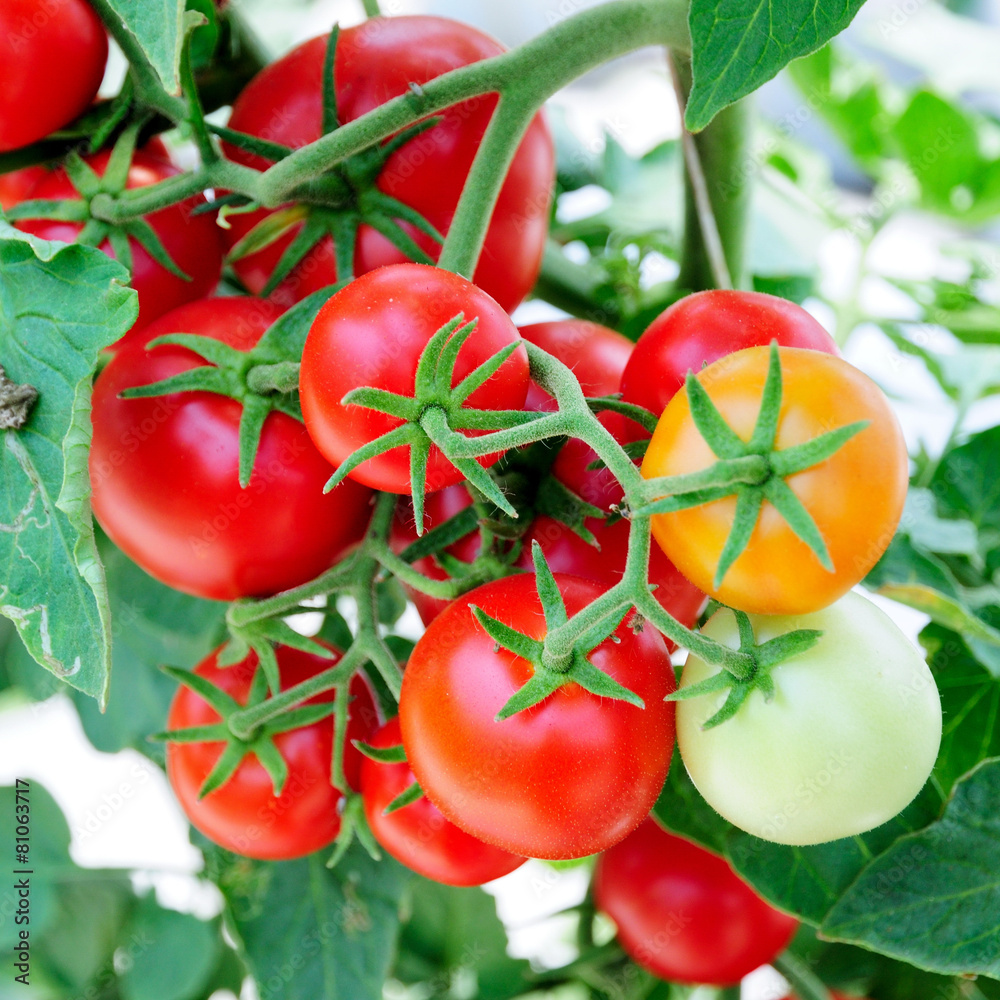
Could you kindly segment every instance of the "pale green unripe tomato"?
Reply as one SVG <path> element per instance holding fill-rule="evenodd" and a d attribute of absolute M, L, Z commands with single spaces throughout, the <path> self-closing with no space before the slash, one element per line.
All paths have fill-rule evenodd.
<path fill-rule="evenodd" d="M 702 726 L 724 704 L 729 689 L 679 702 L 677 714 L 678 747 L 689 775 L 706 801 L 731 823 L 766 840 L 791 845 L 815 844 L 862 833 L 891 819 L 916 796 L 931 772 L 940 744 L 942 725 L 940 698 L 933 678 L 920 653 L 882 610 L 856 593 L 849 593 L 820 612 L 791 617 L 750 616 L 758 643 L 796 629 L 820 629 L 824 634 L 816 645 L 771 669 L 776 693 L 770 702 L 759 689 L 752 692 L 734 717 L 706 731 Z M 739 645 L 736 617 L 728 609 L 717 612 L 701 630 L 708 636 L 736 649 Z M 681 689 L 699 683 L 721 670 L 690 654 L 683 671 Z"/>

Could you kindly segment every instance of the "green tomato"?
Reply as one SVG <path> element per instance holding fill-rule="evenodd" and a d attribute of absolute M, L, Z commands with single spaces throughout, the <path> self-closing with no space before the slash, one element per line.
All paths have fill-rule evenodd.
<path fill-rule="evenodd" d="M 677 716 L 678 747 L 689 775 L 706 801 L 731 823 L 766 840 L 791 845 L 816 844 L 861 833 L 890 820 L 914 798 L 929 776 L 938 752 L 942 729 L 940 698 L 933 677 L 919 652 L 883 611 L 857 593 L 849 593 L 822 611 L 794 617 L 749 615 L 759 643 L 796 629 L 819 629 L 824 633 L 816 645 L 771 669 L 775 695 L 769 701 L 759 689 L 753 690 L 733 718 L 705 731 L 702 726 L 724 703 L 729 689 L 679 702 Z M 732 648 L 739 648 L 738 628 L 732 610 L 717 611 L 701 631 Z M 684 668 L 681 688 L 693 686 L 721 670 L 690 654 Z"/>

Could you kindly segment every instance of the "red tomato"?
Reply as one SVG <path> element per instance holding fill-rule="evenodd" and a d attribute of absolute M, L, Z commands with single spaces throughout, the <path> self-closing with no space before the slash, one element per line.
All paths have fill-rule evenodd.
<path fill-rule="evenodd" d="M 198 792 L 224 750 L 221 742 L 167 743 L 167 775 L 176 796 L 193 825 L 218 845 L 243 856 L 269 860 L 282 860 L 307 855 L 330 844 L 339 832 L 342 793 L 330 783 L 334 724 L 331 716 L 311 725 L 275 735 L 274 743 L 288 765 L 288 776 L 280 796 L 275 796 L 271 777 L 253 754 L 248 754 L 228 782 L 201 799 Z M 195 671 L 245 706 L 258 662 L 255 652 L 236 665 L 219 668 L 216 650 L 196 667 Z M 367 740 L 380 724 L 371 690 L 361 675 L 355 675 L 350 686 L 348 740 Z M 276 647 L 282 690 L 312 677 L 336 664 L 340 656 L 329 659 L 284 646 Z M 181 685 L 172 702 L 168 718 L 168 730 L 216 724 L 221 719 L 214 709 L 191 689 Z M 344 761 L 345 775 L 353 789 L 360 785 L 361 754 L 348 742 Z M 335 701 L 333 690 L 310 699 L 306 704 Z"/>
<path fill-rule="evenodd" d="M 573 683 L 563 686 L 538 705 L 501 722 L 493 721 L 497 712 L 533 674 L 531 663 L 495 645 L 471 613 L 471 604 L 536 639 L 545 636 L 545 624 L 533 577 L 524 573 L 486 584 L 459 598 L 432 622 L 412 653 L 404 676 L 399 716 L 408 761 L 425 793 L 450 821 L 477 838 L 519 855 L 555 859 L 582 857 L 602 850 L 626 836 L 649 813 L 667 775 L 674 738 L 674 706 L 662 699 L 675 688 L 667 649 L 658 633 L 649 627 L 636 634 L 624 623 L 589 655 L 591 662 L 644 699 L 645 709 L 594 695 Z M 555 578 L 571 616 L 603 593 L 600 584 L 561 574 Z"/>
<path fill-rule="evenodd" d="M 689 369 L 697 374 L 702 368 L 724 356 L 751 346 L 766 346 L 774 339 L 781 345 L 838 354 L 837 346 L 825 329 L 806 311 L 792 302 L 765 293 L 725 290 L 710 290 L 691 294 L 673 304 L 654 320 L 640 338 L 622 376 L 621 390 L 626 401 L 642 406 L 659 416 L 681 386 Z"/>
<path fill-rule="evenodd" d="M 448 885 L 473 886 L 494 880 L 520 867 L 525 859 L 478 840 L 447 821 L 426 796 L 388 815 L 383 814 L 384 808 L 416 780 L 406 763 L 384 764 L 365 758 L 361 766 L 361 787 L 368 824 L 381 846 L 400 862 L 423 876 Z M 368 742 L 377 747 L 395 746 L 401 742 L 399 719 L 394 717 Z"/>
<path fill-rule="evenodd" d="M 0 89 L 0 153 L 28 145 L 59 129 L 76 118 L 90 105 L 102 82 L 108 53 L 107 35 L 98 16 L 85 0 L 5 0 L 0 6 L 0 65 L 4 66 L 3 85 Z"/>
<path fill-rule="evenodd" d="M 627 554 L 629 523 L 623 519 L 611 524 L 599 518 L 586 518 L 586 526 L 595 536 L 598 546 L 590 545 L 564 524 L 548 516 L 537 517 L 524 540 L 524 548 L 517 565 L 528 570 L 532 569 L 531 543 L 537 539 L 552 572 L 573 574 L 600 583 L 605 590 L 619 581 L 623 575 Z M 649 583 L 657 585 L 654 595 L 662 606 L 685 626 L 694 627 L 706 597 L 676 569 L 655 543 L 651 546 L 648 576 Z M 672 642 L 665 640 L 670 651 L 676 648 Z"/>
<path fill-rule="evenodd" d="M 579 381 L 585 395 L 591 397 L 612 395 L 619 391 L 621 377 L 634 347 L 633 342 L 623 335 L 599 324 L 580 319 L 567 319 L 522 326 L 520 331 L 523 338 L 537 345 L 571 368 Z M 553 398 L 532 381 L 525 406 L 529 410 L 554 410 L 556 406 Z"/>
<path fill-rule="evenodd" d="M 48 168 L 42 165 L 36 165 L 5 173 L 0 175 L 0 208 L 7 210 L 20 202 L 28 199 L 33 188 L 39 184 L 50 172 Z"/>
<path fill-rule="evenodd" d="M 170 258 L 192 280 L 186 280 L 172 274 L 155 261 L 134 238 L 129 238 L 133 259 L 131 286 L 138 292 L 140 312 L 135 328 L 147 325 L 176 306 L 205 297 L 214 289 L 221 274 L 223 256 L 213 215 L 192 215 L 192 210 L 202 200 L 193 198 L 145 216 L 146 220 L 156 233 Z M 150 155 L 141 151 L 134 156 L 126 187 L 133 189 L 156 183 L 181 172 L 157 153 Z M 40 219 L 18 221 L 17 228 L 45 239 L 74 242 L 82 227 L 81 223 Z M 29 194 L 32 199 L 79 199 L 80 195 L 71 184 L 64 170 L 60 168 L 47 175 Z M 107 167 L 111 152 L 105 151 L 85 159 L 93 170 L 102 177 Z M 109 241 L 105 240 L 100 248 L 111 257 L 115 256 Z"/>
<path fill-rule="evenodd" d="M 620 944 L 637 963 L 655 975 L 673 982 L 731 986 L 755 969 L 773 960 L 787 945 L 798 928 L 798 921 L 770 906 L 742 881 L 724 859 L 685 839 L 663 831 L 652 819 L 646 819 L 634 833 L 604 853 L 597 863 L 594 879 L 595 903 L 617 923 Z"/>
<path fill-rule="evenodd" d="M 500 54 L 503 46 L 470 26 L 430 15 L 371 19 L 339 33 L 334 72 L 338 113 L 342 124 L 353 120 L 391 99 L 451 70 Z M 554 150 L 544 118 L 537 114 L 518 148 L 499 196 L 474 280 L 511 312 L 532 288 L 540 269 L 554 178 Z M 376 184 L 378 189 L 415 209 L 443 234 L 448 231 L 466 177 L 496 105 L 496 95 L 482 95 L 440 112 L 441 122 L 408 142 L 389 158 Z M 256 75 L 234 104 L 230 127 L 294 148 L 320 138 L 322 115 L 321 86 L 327 36 L 304 43 Z M 288 304 L 338 280 L 332 242 L 327 238 L 307 255 L 275 293 Z M 362 226 L 355 255 L 355 274 L 408 259 L 374 228 Z M 289 234 L 265 249 L 235 262 L 235 269 L 250 290 L 260 292 L 294 234 Z M 233 216 L 226 237 L 229 247 L 246 234 L 266 213 Z M 404 222 L 403 226 L 435 260 L 439 245 Z M 266 160 L 231 148 L 227 153 L 239 162 L 264 169 Z"/>
<path fill-rule="evenodd" d="M 425 532 L 441 524 L 472 504 L 472 498 L 464 485 L 456 484 L 427 496 L 425 502 Z M 390 545 L 398 554 L 418 539 L 412 505 L 407 497 L 398 503 L 390 537 Z M 425 626 L 451 603 L 446 600 L 432 597 L 404 584 L 403 589 L 414 604 Z M 472 562 L 481 553 L 481 538 L 478 531 L 472 531 L 446 549 L 447 553 L 465 562 Z M 428 556 L 415 561 L 412 566 L 432 580 L 447 580 L 448 575 L 435 560 L 433 556 Z"/>
<path fill-rule="evenodd" d="M 437 330 L 461 312 L 467 322 L 478 317 L 478 327 L 459 352 L 453 385 L 506 346 L 521 339 L 509 317 L 491 297 L 459 275 L 426 265 L 399 264 L 363 275 L 335 294 L 321 309 L 307 337 L 300 374 L 300 394 L 306 425 L 316 445 L 332 464 L 338 465 L 359 448 L 400 425 L 402 420 L 358 405 L 342 405 L 343 395 L 358 387 L 370 386 L 412 396 L 420 353 Z M 529 379 L 526 351 L 515 351 L 492 377 L 469 397 L 466 406 L 487 409 L 522 409 Z M 351 478 L 377 489 L 398 493 L 410 493 L 409 446 L 401 446 L 365 462 L 350 473 Z M 427 492 L 463 481 L 463 475 L 433 446 L 427 464 Z M 497 455 L 477 459 L 484 467 L 496 460 Z"/>
<path fill-rule="evenodd" d="M 267 595 L 301 584 L 323 572 L 362 536 L 370 514 L 368 489 L 348 481 L 326 496 L 321 490 L 333 471 L 312 444 L 302 423 L 283 413 L 271 413 L 265 422 L 253 474 L 246 490 L 238 484 L 238 428 L 243 406 L 235 399 L 208 392 L 189 392 L 149 398 L 121 399 L 118 394 L 126 388 L 154 382 L 206 363 L 194 353 L 178 346 L 160 346 L 147 351 L 144 345 L 155 336 L 179 331 L 214 337 L 241 350 L 249 350 L 280 313 L 279 307 L 249 297 L 208 299 L 181 307 L 148 327 L 120 349 L 95 382 L 93 402 L 94 435 L 90 461 L 94 513 L 106 531 L 125 552 L 151 574 L 176 589 L 218 600 Z"/>

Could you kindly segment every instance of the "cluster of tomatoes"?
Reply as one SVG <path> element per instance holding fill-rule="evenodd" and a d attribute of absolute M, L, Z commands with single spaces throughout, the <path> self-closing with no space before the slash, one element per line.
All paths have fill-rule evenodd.
<path fill-rule="evenodd" d="M 474 508 L 477 527 L 412 564 L 430 582 L 468 575 L 482 584 L 450 602 L 409 588 L 427 629 L 405 666 L 398 717 L 384 723 L 364 675 L 351 680 L 343 790 L 330 782 L 335 727 L 329 716 L 272 735 L 288 774 L 279 793 L 249 740 L 229 781 L 202 794 L 224 751 L 219 740 L 171 742 L 167 756 L 170 781 L 193 823 L 219 844 L 246 856 L 279 860 L 320 850 L 337 838 L 346 797 L 360 792 L 370 831 L 389 853 L 425 876 L 456 885 L 477 885 L 513 871 L 528 857 L 562 859 L 599 854 L 594 893 L 636 961 L 667 979 L 728 984 L 778 954 L 798 924 L 760 900 L 721 858 L 662 830 L 648 817 L 668 775 L 676 734 L 684 764 L 707 800 L 734 824 L 775 841 L 812 844 L 868 829 L 905 807 L 930 772 L 940 734 L 940 705 L 924 663 L 872 606 L 847 592 L 879 559 L 899 519 L 908 473 L 902 437 L 878 389 L 841 359 L 827 333 L 800 307 L 766 295 L 720 291 L 688 296 L 660 315 L 635 345 L 612 329 L 575 319 L 516 328 L 508 314 L 530 292 L 540 268 L 553 182 L 554 149 L 541 116 L 529 126 L 503 184 L 472 282 L 432 266 L 497 100 L 490 94 L 447 109 L 396 147 L 330 176 L 324 202 L 232 213 L 223 229 L 203 196 L 178 202 L 121 231 L 87 216 L 91 198 L 152 185 L 179 172 L 155 139 L 122 166 L 108 151 L 0 178 L 3 206 L 59 202 L 58 219 L 17 214 L 19 228 L 48 239 L 96 241 L 109 254 L 129 257 L 141 313 L 95 380 L 91 464 L 94 514 L 112 539 L 152 576 L 184 592 L 222 601 L 267 597 L 313 580 L 365 541 L 375 490 L 401 495 L 390 543 L 400 554 L 423 534 Z M 587 397 L 620 396 L 660 418 L 641 465 L 646 480 L 696 473 L 755 444 L 772 343 L 779 345 L 783 385 L 776 435 L 763 476 L 779 479 L 735 558 L 725 555 L 738 509 L 764 480 L 653 515 L 648 580 L 661 607 L 683 626 L 695 626 L 707 595 L 734 609 L 715 612 L 703 633 L 734 650 L 744 648 L 748 622 L 759 651 L 797 628 L 824 632 L 814 647 L 778 666 L 731 720 L 705 728 L 729 696 L 725 685 L 674 706 L 673 644 L 635 616 L 624 617 L 586 652 L 586 661 L 643 702 L 602 698 L 572 681 L 502 722 L 495 715 L 536 672 L 531 655 L 551 628 L 589 606 L 623 578 L 631 526 L 625 489 L 583 440 L 560 438 L 541 461 L 504 465 L 524 500 L 520 522 L 493 523 L 467 474 L 432 440 L 391 438 L 409 423 L 423 427 L 434 393 L 419 414 L 344 403 L 345 394 L 368 387 L 396 400 L 414 396 L 425 347 L 455 317 L 476 324 L 458 348 L 447 393 L 468 384 L 464 406 L 481 411 L 553 413 L 557 403 L 532 380 L 525 340 L 572 368 Z M 309 41 L 259 73 L 234 104 L 225 151 L 232 160 L 264 170 L 270 161 L 239 136 L 296 148 L 447 71 L 500 53 L 498 44 L 471 28 L 436 17 L 377 19 L 339 33 L 334 62 L 335 122 L 323 97 L 327 38 Z M 252 391 L 241 363 L 293 303 L 344 278 L 333 234 L 339 197 L 354 218 L 353 279 L 321 308 L 305 343 L 298 383 L 302 420 L 286 406 L 263 419 L 249 481 L 240 485 L 240 461 Z M 83 111 L 96 94 L 108 49 L 103 27 L 81 0 L 55 18 L 79 59 L 24 81 L 24 95 L 0 106 L 0 152 L 35 142 Z M 222 667 L 215 652 L 194 673 L 238 706 L 247 704 L 258 670 L 257 653 Z M 179 689 L 167 722 L 173 731 L 218 725 L 221 701 L 198 686 Z M 341 656 L 277 647 L 281 691 L 330 669 Z M 774 468 L 808 454 L 809 442 L 860 421 L 865 428 L 818 461 L 782 478 Z M 649 437 L 639 424 L 608 408 L 597 419 L 630 454 Z M 585 516 L 571 526 L 540 501 L 542 480 L 580 501 Z M 705 441 L 689 371 L 712 400 L 721 451 Z M 425 446 L 424 523 L 414 521 L 412 453 Z M 334 470 L 380 438 L 392 442 L 324 493 Z M 213 297 L 227 249 L 246 294 Z M 691 655 L 681 690 L 719 676 L 719 665 Z M 185 377 L 217 362 L 229 386 L 212 392 Z M 825 559 L 802 536 L 801 506 L 821 537 Z M 134 399 L 124 392 L 167 380 L 178 389 Z M 509 646 L 486 632 L 481 614 L 507 627 Z M 500 352 L 505 360 L 487 379 L 476 373 Z M 197 335 L 200 344 L 152 341 L 175 334 Z M 330 690 L 305 705 L 333 705 Z M 548 604 L 542 572 L 554 574 Z"/>

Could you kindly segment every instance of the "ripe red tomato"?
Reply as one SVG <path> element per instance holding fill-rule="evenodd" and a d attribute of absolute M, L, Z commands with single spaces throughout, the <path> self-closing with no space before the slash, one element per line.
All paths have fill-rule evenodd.
<path fill-rule="evenodd" d="M 470 26 L 431 15 L 371 19 L 339 33 L 334 71 L 338 115 L 342 124 L 352 121 L 381 104 L 451 70 L 501 54 L 502 45 Z M 554 179 L 554 150 L 544 118 L 537 114 L 523 138 L 502 187 L 473 280 L 510 312 L 529 293 L 539 273 Z M 388 159 L 376 183 L 379 190 L 413 208 L 443 234 L 449 229 L 464 182 L 496 105 L 496 95 L 482 95 L 437 113 L 442 121 L 405 144 Z M 327 36 L 306 42 L 259 73 L 236 100 L 229 127 L 292 147 L 300 147 L 319 138 L 322 130 L 321 83 Z M 275 293 L 288 304 L 338 280 L 332 242 L 325 238 L 291 273 Z M 355 254 L 355 274 L 408 259 L 376 230 L 362 225 Z M 270 246 L 235 263 L 235 269 L 250 290 L 260 292 L 295 233 L 290 233 Z M 234 216 L 226 238 L 230 248 L 267 214 L 263 212 Z M 436 260 L 439 246 L 405 222 L 402 227 Z M 227 153 L 239 162 L 264 169 L 268 161 L 231 148 Z"/>
<path fill-rule="evenodd" d="M 765 615 L 792 615 L 816 611 L 831 604 L 865 576 L 887 547 L 900 520 L 908 484 L 908 457 L 902 431 L 883 393 L 866 375 L 838 357 L 811 350 L 780 348 L 783 390 L 776 445 L 780 451 L 862 419 L 870 423 L 825 461 L 788 477 L 787 484 L 810 513 L 826 544 L 834 568 L 831 572 L 770 503 L 765 501 L 747 546 L 716 588 L 714 574 L 735 516 L 736 496 L 652 517 L 652 531 L 661 548 L 689 580 L 726 605 Z M 769 348 L 753 347 L 721 359 L 699 373 L 698 378 L 725 419 L 744 441 L 749 441 L 758 413 L 769 364 Z M 714 464 L 716 457 L 695 425 L 686 393 L 677 393 L 663 413 L 644 458 L 641 473 L 647 478 L 696 472 Z"/>
<path fill-rule="evenodd" d="M 415 781 L 407 763 L 386 764 L 365 758 L 361 766 L 361 787 L 368 824 L 380 845 L 400 862 L 423 876 L 448 885 L 473 886 L 494 880 L 520 867 L 527 860 L 478 840 L 447 821 L 426 796 L 385 816 L 382 810 Z M 401 742 L 399 720 L 395 717 L 383 726 L 369 742 L 376 747 L 394 746 Z"/>
<path fill-rule="evenodd" d="M 222 251 L 214 218 L 211 214 L 191 215 L 201 199 L 192 198 L 144 217 L 157 235 L 170 258 L 190 280 L 183 279 L 171 273 L 154 260 L 134 238 L 128 237 L 133 259 L 131 286 L 139 293 L 139 312 L 136 328 L 146 325 L 177 306 L 200 299 L 212 292 L 221 277 Z M 149 154 L 141 150 L 135 154 L 128 176 L 127 189 L 134 189 L 156 183 L 181 172 L 156 152 Z M 45 239 L 73 242 L 82 228 L 82 223 L 40 219 L 18 221 L 17 228 Z M 71 184 L 65 170 L 60 168 L 48 174 L 30 192 L 30 199 L 79 199 L 80 195 Z M 85 159 L 98 176 L 104 175 L 111 153 L 104 151 Z M 106 239 L 99 247 L 110 256 L 115 256 L 110 243 Z"/>
<path fill-rule="evenodd" d="M 0 6 L 0 65 L 4 66 L 3 85 L 0 89 L 0 153 L 31 144 L 72 121 L 90 105 L 102 81 L 108 54 L 108 37 L 98 16 L 85 0 L 5 0 Z"/>
<path fill-rule="evenodd" d="M 307 338 L 300 372 L 300 394 L 306 425 L 316 445 L 332 464 L 338 465 L 359 448 L 402 424 L 400 419 L 357 405 L 342 405 L 343 395 L 358 387 L 371 386 L 408 396 L 413 394 L 417 366 L 421 352 L 434 333 L 461 311 L 467 322 L 478 317 L 478 327 L 460 351 L 453 378 L 453 386 L 504 347 L 521 339 L 509 317 L 491 297 L 459 275 L 426 265 L 400 264 L 364 274 L 334 295 L 320 310 Z M 487 409 L 522 409 L 529 379 L 526 351 L 516 350 L 493 376 L 468 397 L 466 406 Z M 365 462 L 352 471 L 349 476 L 376 489 L 399 493 L 410 493 L 409 446 L 400 446 Z M 463 475 L 433 446 L 427 464 L 427 492 L 463 481 Z M 496 460 L 496 455 L 476 459 L 484 467 Z"/>
<path fill-rule="evenodd" d="M 238 429 L 243 406 L 238 401 L 215 393 L 191 392 L 124 400 L 117 395 L 126 388 L 154 382 L 206 363 L 194 353 L 178 346 L 159 346 L 147 351 L 144 345 L 154 336 L 181 331 L 211 336 L 241 350 L 249 350 L 281 312 L 274 304 L 244 297 L 205 300 L 183 306 L 149 326 L 120 349 L 95 381 L 93 404 L 94 433 L 90 461 L 94 511 L 103 528 L 124 551 L 152 575 L 179 590 L 218 600 L 267 595 L 301 584 L 321 573 L 362 536 L 370 513 L 370 492 L 355 482 L 346 482 L 326 496 L 321 490 L 333 471 L 315 448 L 301 422 L 277 411 L 266 418 L 250 484 L 241 490 L 238 480 Z"/>
<path fill-rule="evenodd" d="M 725 986 L 737 984 L 743 976 L 774 959 L 787 945 L 798 928 L 798 921 L 770 906 L 742 881 L 724 859 L 685 839 L 662 830 L 652 819 L 646 819 L 631 835 L 605 852 L 598 861 L 593 882 L 597 906 L 616 922 L 620 944 L 637 963 L 655 975 L 673 982 Z"/>
<path fill-rule="evenodd" d="M 526 325 L 520 328 L 521 335 L 573 369 L 585 395 L 589 397 L 607 396 L 618 392 L 622 374 L 634 347 L 633 342 L 620 333 L 596 323 L 580 319 L 567 319 Z M 556 406 L 553 398 L 532 381 L 524 408 L 531 410 L 554 410 Z"/>
<path fill-rule="evenodd" d="M 433 621 L 411 655 L 402 684 L 399 719 L 409 764 L 428 797 L 452 823 L 481 840 L 519 855 L 555 859 L 582 857 L 602 850 L 626 836 L 649 813 L 667 775 L 674 738 L 674 707 L 663 698 L 675 688 L 668 650 L 657 632 L 649 627 L 636 634 L 624 623 L 589 655 L 591 662 L 644 699 L 645 709 L 597 696 L 570 682 L 537 705 L 498 723 L 494 715 L 533 674 L 531 663 L 495 645 L 471 613 L 471 605 L 536 639 L 545 636 L 545 624 L 533 576 L 524 573 L 483 585 L 455 601 Z M 556 579 L 570 616 L 591 602 L 604 590 L 598 583 L 560 574 Z"/>
<path fill-rule="evenodd" d="M 425 531 L 430 531 L 471 505 L 472 498 L 464 485 L 456 484 L 427 496 L 425 502 Z M 412 505 L 408 498 L 402 498 L 397 506 L 390 536 L 390 545 L 398 554 L 418 539 Z M 424 625 L 428 625 L 450 602 L 446 600 L 432 597 L 404 584 L 403 589 L 415 605 Z M 472 531 L 448 547 L 445 552 L 464 562 L 472 562 L 481 553 L 481 537 L 478 531 Z M 413 562 L 413 567 L 432 580 L 447 580 L 448 575 L 435 560 L 433 556 L 427 556 Z"/>
<path fill-rule="evenodd" d="M 765 293 L 725 290 L 710 290 L 691 294 L 673 304 L 654 320 L 639 339 L 622 376 L 621 390 L 626 401 L 642 406 L 659 416 L 675 393 L 683 386 L 688 370 L 698 373 L 702 368 L 724 356 L 751 346 L 766 346 L 774 339 L 782 347 L 796 347 L 837 354 L 837 346 L 825 329 L 806 311 L 792 302 Z"/>
<path fill-rule="evenodd" d="M 218 845 L 243 856 L 267 860 L 282 860 L 307 855 L 331 843 L 340 830 L 341 791 L 331 785 L 333 725 L 332 716 L 310 725 L 275 735 L 274 743 L 288 765 L 288 776 L 280 796 L 275 796 L 271 777 L 252 753 L 247 755 L 229 781 L 200 800 L 199 791 L 224 749 L 222 742 L 167 743 L 167 775 L 174 792 L 192 824 Z M 253 651 L 238 664 L 220 669 L 216 650 L 196 667 L 195 671 L 245 706 L 258 661 Z M 366 740 L 379 726 L 378 713 L 368 683 L 356 674 L 350 685 L 348 740 Z M 210 725 L 221 721 L 215 710 L 190 688 L 181 685 L 172 702 L 168 717 L 168 730 Z M 282 689 L 293 686 L 335 665 L 340 656 L 329 659 L 284 646 L 276 647 Z M 359 788 L 362 755 L 348 741 L 344 762 L 345 775 L 352 788 Z M 335 693 L 330 691 L 310 699 L 306 704 L 335 701 Z"/>
<path fill-rule="evenodd" d="M 42 165 L 36 165 L 0 174 L 0 207 L 6 210 L 30 197 L 30 193 L 50 172 L 48 168 Z"/>
<path fill-rule="evenodd" d="M 621 579 L 625 568 L 630 524 L 623 519 L 611 524 L 599 518 L 587 518 L 584 525 L 595 535 L 599 548 L 589 544 L 564 524 L 548 516 L 536 517 L 526 537 L 518 565 L 530 571 L 532 567 L 531 544 L 537 539 L 552 572 L 571 574 L 595 581 L 607 589 Z M 658 546 L 652 545 L 647 580 L 658 587 L 653 593 L 662 606 L 685 626 L 694 627 L 706 597 L 676 569 Z M 670 641 L 665 640 L 670 651 L 677 647 Z"/>

